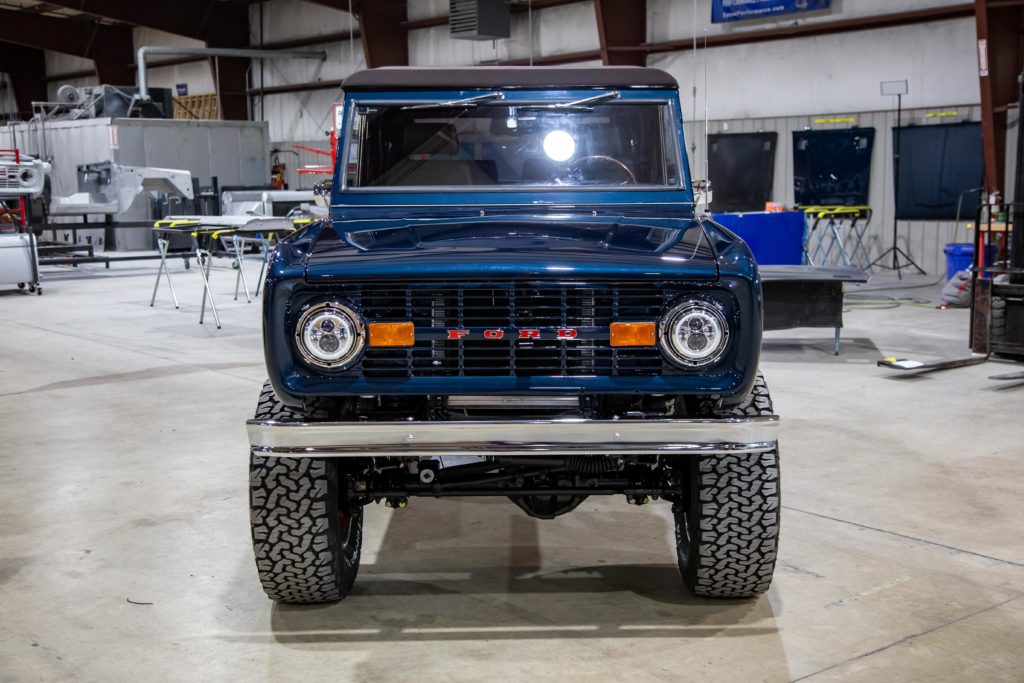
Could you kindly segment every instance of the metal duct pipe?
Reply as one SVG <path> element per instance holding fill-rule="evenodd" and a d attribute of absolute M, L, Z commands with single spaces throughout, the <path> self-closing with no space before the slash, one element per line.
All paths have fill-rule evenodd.
<path fill-rule="evenodd" d="M 260 59 L 281 58 L 326 60 L 327 55 L 326 51 L 297 50 L 277 50 L 218 48 L 201 48 L 158 46 L 141 46 L 137 52 L 137 67 L 138 99 L 144 102 L 150 101 L 147 77 L 147 56 L 154 55 L 198 56 L 215 57 L 227 57 Z"/>

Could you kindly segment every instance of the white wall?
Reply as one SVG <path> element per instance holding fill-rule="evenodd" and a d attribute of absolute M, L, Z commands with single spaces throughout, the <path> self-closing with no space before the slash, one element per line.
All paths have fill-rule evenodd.
<path fill-rule="evenodd" d="M 271 142 L 295 141 L 312 146 L 326 146 L 324 132 L 330 128 L 331 104 L 340 98 L 340 89 L 332 88 L 304 92 L 269 95 L 255 100 L 253 106 L 254 118 L 269 121 Z M 261 25 L 259 4 L 250 7 L 251 43 L 257 45 L 261 42 L 260 27 L 264 44 L 304 37 L 312 37 L 348 31 L 353 25 L 348 13 L 301 0 L 272 0 L 263 4 L 263 20 Z M 252 81 L 255 87 L 270 87 L 322 81 L 338 81 L 365 66 L 362 42 L 357 39 L 351 42 L 316 44 L 302 49 L 326 51 L 328 56 L 325 61 L 281 59 L 253 63 Z M 291 153 L 281 158 L 292 169 L 295 157 Z M 295 187 L 295 178 L 288 181 Z"/>
<path fill-rule="evenodd" d="M 711 117 L 720 118 L 787 116 L 835 111 L 871 111 L 885 106 L 878 92 L 878 81 L 908 78 L 910 88 L 906 107 L 925 107 L 975 103 L 979 100 L 973 18 L 967 18 L 874 30 L 715 48 L 707 52 Z M 833 0 L 830 10 L 776 19 L 710 24 L 711 0 L 697 0 L 696 23 L 692 3 L 687 0 L 638 0 L 648 7 L 648 41 L 660 41 L 697 35 L 739 34 L 760 30 L 959 4 L 965 0 Z M 528 57 L 531 43 L 527 13 L 512 16 L 512 38 L 499 41 L 459 41 L 449 39 L 447 25 L 409 31 L 410 62 L 415 65 L 463 65 Z M 349 13 L 304 0 L 268 0 L 250 6 L 251 43 L 274 42 L 346 31 L 353 24 Z M 596 49 L 599 45 L 593 0 L 533 12 L 533 52 L 539 57 Z M 323 45 L 330 55 L 325 63 L 286 60 L 268 61 L 262 65 L 262 83 L 269 86 L 342 78 L 363 65 L 362 45 L 357 41 L 350 47 L 347 43 Z M 265 118 L 272 120 L 272 139 L 316 137 L 320 133 L 306 110 L 334 97 L 295 95 L 267 97 Z M 165 87 L 186 83 L 191 94 L 214 92 L 212 71 L 206 62 L 152 69 L 152 84 Z M 650 55 L 649 65 L 669 70 L 688 91 L 696 78 L 701 101 L 704 93 L 704 53 L 681 52 Z M 135 44 L 202 45 L 197 41 L 143 28 L 135 29 Z M 48 73 L 70 72 L 93 68 L 90 60 L 47 52 Z M 409 0 L 409 18 L 415 20 L 446 14 L 448 0 Z M 260 62 L 253 62 L 253 83 L 261 85 Z M 75 85 L 93 84 L 96 78 L 82 78 Z M 61 83 L 51 83 L 51 96 Z"/>
<path fill-rule="evenodd" d="M 417 29 L 409 32 L 410 64 L 420 66 L 446 66 L 469 65 L 485 62 L 528 58 L 530 54 L 530 20 L 527 13 L 516 13 L 511 17 L 511 38 L 498 41 L 450 40 L 448 25 Z M 552 56 L 596 49 L 598 45 L 598 31 L 593 1 L 588 1 L 533 11 L 533 55 L 538 56 Z M 414 0 L 410 4 L 410 19 L 434 16 L 447 13 L 447 3 L 420 3 Z M 429 12 L 425 8 L 429 5 L 434 6 Z"/>
<path fill-rule="evenodd" d="M 352 21 L 347 12 L 341 11 L 305 0 L 269 0 L 263 2 L 263 42 L 271 42 L 322 35 L 348 30 L 351 25 L 358 32 L 358 24 Z M 260 2 L 250 7 L 251 45 L 258 45 L 260 41 Z M 409 4 L 417 4 L 415 0 Z"/>
<path fill-rule="evenodd" d="M 189 95 L 216 93 L 214 82 L 213 71 L 208 60 L 172 66 L 151 68 L 147 70 L 147 78 L 150 87 L 161 87 L 174 89 L 177 84 L 186 84 Z M 205 47 L 205 42 L 146 28 L 135 28 L 133 34 L 134 49 L 147 45 L 154 45 L 180 47 Z M 174 58 L 174 56 L 156 56 L 150 61 L 157 61 Z"/>
<path fill-rule="evenodd" d="M 970 17 L 928 23 L 830 35 L 720 47 L 694 53 L 690 51 L 650 55 L 648 65 L 666 70 L 675 76 L 688 96 L 696 75 L 699 109 L 703 111 L 704 87 L 704 62 L 706 57 L 710 116 L 717 118 L 737 118 L 815 114 L 837 111 L 869 111 L 888 106 L 888 98 L 880 96 L 880 81 L 908 79 L 909 93 L 904 98 L 904 107 L 927 107 L 977 103 L 980 99 L 977 70 L 975 26 Z"/>
<path fill-rule="evenodd" d="M 697 0 L 696 22 L 697 36 L 703 36 L 706 29 L 708 36 L 723 34 L 741 34 L 745 32 L 828 22 L 948 6 L 962 5 L 967 0 L 832 0 L 829 9 L 812 12 L 784 15 L 776 19 L 759 19 L 711 24 L 711 0 Z M 694 3 L 690 0 L 646 0 L 648 9 L 648 41 L 655 42 L 677 39 L 694 35 Z"/>
<path fill-rule="evenodd" d="M 189 94 L 203 94 L 215 92 L 213 73 L 208 61 L 202 61 L 166 67 L 149 68 L 148 73 L 149 84 L 153 87 L 164 87 L 174 89 L 177 84 L 183 83 L 187 85 Z M 133 32 L 133 46 L 135 50 L 144 45 L 176 46 L 185 47 L 204 47 L 205 43 L 200 41 L 146 28 L 136 28 Z M 54 75 L 93 70 L 95 66 L 93 60 L 51 51 L 45 51 L 47 74 Z M 81 87 L 99 84 L 95 75 L 85 77 L 57 81 L 48 83 L 48 94 L 51 99 L 55 98 L 56 90 L 62 85 L 66 83 Z M 130 83 L 118 83 L 110 85 L 134 85 L 135 79 L 133 75 Z M 156 61 L 173 57 L 155 57 Z"/>
<path fill-rule="evenodd" d="M 46 74 L 61 74 L 95 70 L 94 62 L 91 60 L 52 51 L 45 51 Z M 93 74 L 92 76 L 47 83 L 48 98 L 55 101 L 57 89 L 65 83 L 80 87 L 95 85 L 99 82 Z"/>

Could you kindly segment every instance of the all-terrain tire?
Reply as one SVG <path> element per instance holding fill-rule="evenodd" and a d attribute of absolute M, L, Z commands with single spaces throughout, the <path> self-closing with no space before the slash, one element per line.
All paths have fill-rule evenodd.
<path fill-rule="evenodd" d="M 362 535 L 362 507 L 355 506 L 345 512 L 342 499 L 346 481 L 333 461 L 324 459 L 269 457 L 250 452 L 250 519 L 257 571 L 264 590 L 271 599 L 287 603 L 323 603 L 341 600 L 350 592 L 358 570 Z M 326 419 L 326 410 L 314 402 L 302 411 L 280 403 L 268 381 L 263 387 L 255 415 L 256 419 L 282 421 L 312 421 Z"/>
<path fill-rule="evenodd" d="M 695 595 L 709 597 L 745 598 L 757 596 L 767 591 L 771 583 L 777 552 L 780 512 L 779 459 L 777 449 L 765 453 L 698 456 L 690 459 L 685 502 L 674 506 L 678 562 L 685 582 Z M 764 416 L 773 414 L 772 402 L 763 376 L 759 373 L 753 390 L 744 402 L 734 407 L 713 411 L 712 417 Z"/>

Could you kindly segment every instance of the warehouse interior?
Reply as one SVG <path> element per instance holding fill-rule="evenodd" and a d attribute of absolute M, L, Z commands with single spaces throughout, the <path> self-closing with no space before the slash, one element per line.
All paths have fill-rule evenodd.
<path fill-rule="evenodd" d="M 0 465 L 0 605 L 0 680 L 381 680 L 414 672 L 425 680 L 634 678 L 638 680 L 1019 680 L 1024 663 L 1024 542 L 1018 529 L 1024 499 L 1024 240 L 1020 122 L 1024 66 L 1024 3 L 1004 0 L 193 0 L 159 4 L 105 0 L 0 0 Z M 572 514 L 544 520 L 496 496 L 391 498 L 365 508 L 358 576 L 345 600 L 312 606 L 267 600 L 254 564 L 246 434 L 264 382 L 274 383 L 272 293 L 287 273 L 274 262 L 322 223 L 340 222 L 337 175 L 352 174 L 349 77 L 366 69 L 443 66 L 446 74 L 489 71 L 495 93 L 507 87 L 500 68 L 530 69 L 560 78 L 573 69 L 656 68 L 677 82 L 680 147 L 691 208 L 748 245 L 759 270 L 764 330 L 759 367 L 772 391 L 783 464 L 778 548 L 771 588 L 759 597 L 717 599 L 694 595 L 681 583 L 672 505 L 639 497 L 585 495 Z M 409 292 L 422 285 L 394 265 Z M 404 220 L 390 206 L 373 219 Z M 469 191 L 453 202 L 477 209 Z"/>

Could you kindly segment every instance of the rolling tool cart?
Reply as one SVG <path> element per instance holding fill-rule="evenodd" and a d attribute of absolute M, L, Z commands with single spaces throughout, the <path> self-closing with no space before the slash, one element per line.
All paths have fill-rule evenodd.
<path fill-rule="evenodd" d="M 10 231 L 6 232 L 0 226 L 0 285 L 14 285 L 31 293 L 42 294 L 38 265 L 38 253 L 35 235 L 28 229 L 26 198 L 37 194 L 41 189 L 49 166 L 29 157 L 23 157 L 18 149 L 0 149 L 0 218 Z"/>
<path fill-rule="evenodd" d="M 24 230 L 10 233 L 0 233 L 0 285 L 15 285 L 20 289 L 27 289 L 31 293 L 42 294 L 42 287 L 39 280 L 38 261 L 35 237 L 31 231 Z"/>

